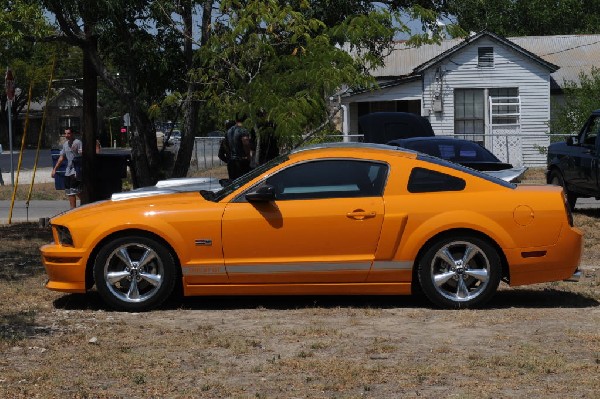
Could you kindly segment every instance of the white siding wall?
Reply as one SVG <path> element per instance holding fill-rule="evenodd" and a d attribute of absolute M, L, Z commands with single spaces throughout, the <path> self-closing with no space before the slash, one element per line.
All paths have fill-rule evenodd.
<path fill-rule="evenodd" d="M 392 87 L 367 92 L 343 99 L 342 98 L 342 103 L 350 106 L 346 109 L 349 109 L 350 116 L 349 121 L 349 134 L 358 134 L 358 110 L 357 103 L 362 102 L 396 101 L 409 100 L 421 100 L 423 91 L 421 80 L 416 80 L 408 83 Z"/>
<path fill-rule="evenodd" d="M 549 71 L 539 64 L 534 62 L 527 57 L 493 40 L 484 37 L 444 60 L 428 70 L 423 74 L 424 88 L 422 105 L 424 109 L 431 109 L 430 120 L 436 135 L 449 135 L 454 133 L 454 90 L 460 88 L 491 88 L 518 87 L 521 100 L 521 128 L 523 152 L 523 163 L 528 166 L 545 165 L 545 156 L 538 151 L 536 145 L 547 145 L 548 139 L 544 137 L 539 138 L 527 137 L 527 135 L 540 135 L 548 132 L 548 123 L 550 115 L 550 82 Z M 442 90 L 443 112 L 433 112 L 433 93 L 435 89 L 435 74 L 438 67 L 443 71 Z M 478 56 L 478 47 L 494 47 L 494 68 L 481 68 L 477 66 Z"/>

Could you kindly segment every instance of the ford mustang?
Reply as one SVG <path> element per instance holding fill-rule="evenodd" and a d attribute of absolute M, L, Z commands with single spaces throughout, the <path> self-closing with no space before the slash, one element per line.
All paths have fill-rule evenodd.
<path fill-rule="evenodd" d="M 54 242 L 40 248 L 48 278 L 47 289 L 83 293 L 94 287 L 109 307 L 127 311 L 143 311 L 157 307 L 179 287 L 185 296 L 248 295 L 399 295 L 421 290 L 434 305 L 444 308 L 480 307 L 493 296 L 502 280 L 512 286 L 577 278 L 583 237 L 574 224 L 560 187 L 549 185 L 515 185 L 478 171 L 425 154 L 379 144 L 338 143 L 310 146 L 292 151 L 256 168 L 222 188 L 210 187 L 211 178 L 199 184 L 176 184 L 114 196 L 109 200 L 86 205 L 51 218 Z"/>

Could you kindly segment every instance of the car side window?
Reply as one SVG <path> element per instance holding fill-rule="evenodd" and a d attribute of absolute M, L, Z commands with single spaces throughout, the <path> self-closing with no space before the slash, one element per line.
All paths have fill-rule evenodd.
<path fill-rule="evenodd" d="M 388 171 L 388 164 L 370 161 L 335 159 L 333 160 L 321 160 L 307 162 L 289 167 L 268 178 L 265 183 L 274 187 L 276 199 L 281 200 L 337 198 L 368 197 L 382 196 Z"/>
<path fill-rule="evenodd" d="M 595 146 L 596 141 L 600 128 L 600 118 L 594 116 L 588 123 L 585 130 L 581 141 L 584 145 L 589 146 Z"/>
<path fill-rule="evenodd" d="M 410 175 L 407 188 L 410 193 L 442 192 L 445 191 L 461 191 L 465 188 L 466 183 L 463 179 L 459 178 L 439 172 L 423 168 L 413 168 Z"/>

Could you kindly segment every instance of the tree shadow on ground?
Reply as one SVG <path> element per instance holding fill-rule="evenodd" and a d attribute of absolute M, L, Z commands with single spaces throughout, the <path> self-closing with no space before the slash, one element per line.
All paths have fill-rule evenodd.
<path fill-rule="evenodd" d="M 0 281 L 17 281 L 44 274 L 45 270 L 40 260 L 39 253 L 28 253 L 23 250 L 5 250 L 2 254 L 2 263 L 0 266 Z"/>
<path fill-rule="evenodd" d="M 29 311 L 25 312 L 22 312 L 4 315 L 0 315 L 0 340 L 17 343 L 19 341 L 40 336 L 46 336 L 52 333 L 51 327 L 38 325 L 35 321 L 35 312 Z"/>
<path fill-rule="evenodd" d="M 16 223 L 9 225 L 0 225 L 1 260 L 0 267 L 0 281 L 16 281 L 43 274 L 45 271 L 40 258 L 39 246 L 52 241 L 52 230 L 48 227 L 41 227 L 37 224 L 33 223 Z"/>
<path fill-rule="evenodd" d="M 425 297 L 419 294 L 410 296 L 343 296 L 339 295 L 331 296 L 245 296 L 175 297 L 170 299 L 158 309 L 163 310 L 221 310 L 254 309 L 260 308 L 277 310 L 315 308 L 377 308 L 381 309 L 404 308 L 412 308 L 435 309 Z M 508 289 L 499 291 L 483 309 L 527 308 L 583 308 L 600 306 L 600 302 L 585 295 L 573 292 L 551 289 Z M 72 310 L 110 310 L 95 290 L 85 294 L 67 294 L 54 301 L 54 306 L 59 309 Z"/>

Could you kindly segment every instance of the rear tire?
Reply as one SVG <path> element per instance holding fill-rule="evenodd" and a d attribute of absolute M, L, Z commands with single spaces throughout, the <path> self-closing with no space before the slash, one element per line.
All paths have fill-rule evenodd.
<path fill-rule="evenodd" d="M 450 309 L 479 307 L 486 302 L 495 294 L 501 278 L 501 261 L 497 250 L 485 240 L 469 234 L 463 234 L 452 237 L 446 236 L 435 241 L 427 250 L 419 263 L 418 273 L 420 284 L 426 297 L 437 306 Z"/>
<path fill-rule="evenodd" d="M 568 204 L 572 210 L 575 208 L 577 197 L 574 193 L 568 190 L 567 189 L 565 182 L 559 171 L 553 170 L 550 175 L 550 184 L 561 186 L 566 199 Z"/>
<path fill-rule="evenodd" d="M 173 291 L 177 274 L 174 260 L 170 252 L 164 245 L 153 239 L 142 236 L 129 236 L 115 239 L 105 244 L 100 250 L 96 258 L 94 266 L 94 276 L 98 292 L 107 304 L 114 309 L 133 312 L 150 310 L 160 305 L 170 296 Z"/>

